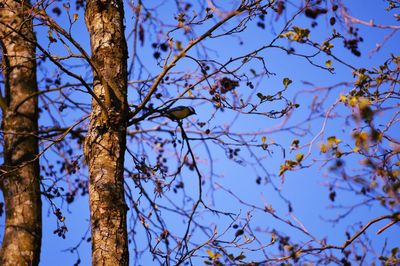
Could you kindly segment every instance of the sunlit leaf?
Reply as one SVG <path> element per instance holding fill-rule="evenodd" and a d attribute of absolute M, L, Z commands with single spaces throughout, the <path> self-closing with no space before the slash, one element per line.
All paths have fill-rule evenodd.
<path fill-rule="evenodd" d="M 320 147 L 320 152 L 325 153 L 327 152 L 327 148 L 326 144 L 322 143 Z"/>
<path fill-rule="evenodd" d="M 210 258 L 213 258 L 214 256 L 214 254 L 211 250 L 207 249 L 206 252 Z"/>
<path fill-rule="evenodd" d="M 286 76 L 283 80 L 283 84 L 285 88 L 286 89 L 292 82 L 293 81 L 288 78 Z"/>
<path fill-rule="evenodd" d="M 297 162 L 301 162 L 303 160 L 304 156 L 304 154 L 300 153 L 298 153 L 298 155 L 297 153 L 295 157 Z"/>
<path fill-rule="evenodd" d="M 358 102 L 356 97 L 352 96 L 354 97 L 350 97 L 349 101 L 348 99 L 348 104 L 353 107 L 357 105 Z"/>
<path fill-rule="evenodd" d="M 328 142 L 328 146 L 330 147 L 334 145 L 336 145 L 342 142 L 340 139 L 336 138 L 336 136 L 330 136 L 330 138 L 329 136 L 327 140 Z"/>
<path fill-rule="evenodd" d="M 332 61 L 331 60 L 327 60 L 325 63 L 326 67 L 331 68 L 332 66 Z"/>

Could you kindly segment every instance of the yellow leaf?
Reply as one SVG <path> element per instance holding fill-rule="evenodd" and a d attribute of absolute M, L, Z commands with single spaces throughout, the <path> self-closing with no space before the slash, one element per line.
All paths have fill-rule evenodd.
<path fill-rule="evenodd" d="M 327 60 L 325 63 L 326 67 L 331 68 L 332 66 L 332 61 L 331 60 Z"/>
<path fill-rule="evenodd" d="M 322 46 L 321 49 L 322 50 L 326 52 L 330 53 L 330 50 L 335 46 L 333 45 L 327 41 L 325 41 Z"/>
<path fill-rule="evenodd" d="M 292 169 L 293 167 L 294 166 L 298 164 L 299 163 L 291 160 L 286 160 L 286 162 L 288 170 Z"/>
<path fill-rule="evenodd" d="M 189 97 L 193 96 L 192 95 L 192 91 L 189 89 L 187 92 Z"/>
<path fill-rule="evenodd" d="M 327 148 L 326 144 L 322 143 L 320 147 L 320 152 L 325 153 L 327 152 Z"/>
<path fill-rule="evenodd" d="M 206 250 L 206 252 L 210 258 L 213 258 L 214 257 L 214 253 L 210 250 Z"/>
<path fill-rule="evenodd" d="M 355 139 L 355 146 L 361 148 L 368 149 L 368 140 L 369 136 L 367 132 L 357 132 L 353 134 L 353 136 Z"/>
<path fill-rule="evenodd" d="M 281 164 L 280 167 L 279 176 L 280 176 L 285 172 L 289 169 L 288 168 L 285 164 Z"/>
<path fill-rule="evenodd" d="M 360 137 L 364 140 L 366 141 L 368 138 L 368 133 L 364 131 L 360 133 Z"/>
<path fill-rule="evenodd" d="M 277 238 L 274 232 L 272 232 L 271 235 L 271 243 L 274 243 L 275 242 Z"/>
<path fill-rule="evenodd" d="M 342 142 L 341 140 L 336 138 L 335 136 L 330 136 L 332 137 L 328 137 L 327 142 L 328 140 L 328 146 L 331 147 L 334 145 L 336 145 Z"/>
<path fill-rule="evenodd" d="M 261 140 L 262 140 L 262 144 L 265 144 L 266 142 L 266 137 L 264 135 Z"/>
<path fill-rule="evenodd" d="M 293 40 L 293 39 L 296 34 L 296 33 L 292 31 L 287 31 L 289 32 L 283 33 L 279 36 L 282 38 L 283 37 L 289 38 L 287 39 Z"/>
<path fill-rule="evenodd" d="M 363 109 L 369 106 L 371 103 L 369 99 L 364 97 L 360 97 L 359 100 L 359 108 L 362 109 Z"/>
<path fill-rule="evenodd" d="M 347 99 L 347 97 L 345 95 L 341 94 L 340 93 L 339 99 L 340 101 L 345 103 Z"/>
<path fill-rule="evenodd" d="M 286 89 L 292 82 L 292 80 L 288 79 L 290 78 L 285 77 L 282 82 L 283 82 L 283 84 L 285 88 Z"/>
<path fill-rule="evenodd" d="M 378 187 L 378 183 L 374 180 L 372 181 L 371 182 L 369 186 L 371 187 L 369 188 L 377 188 Z"/>
<path fill-rule="evenodd" d="M 284 245 L 284 249 L 288 251 L 294 250 L 293 249 L 294 247 L 290 245 Z"/>
<path fill-rule="evenodd" d="M 297 153 L 295 157 L 297 162 L 301 162 L 303 160 L 304 156 L 304 154 L 298 153 L 298 155 Z"/>
<path fill-rule="evenodd" d="M 352 96 L 354 97 L 350 97 L 349 101 L 348 99 L 348 104 L 353 107 L 357 105 L 357 101 L 358 102 L 356 97 Z"/>
<path fill-rule="evenodd" d="M 206 250 L 207 255 L 208 253 L 209 258 L 213 259 L 214 260 L 219 258 L 220 256 L 221 258 L 221 254 L 217 253 L 214 253 L 210 250 Z"/>
<path fill-rule="evenodd" d="M 73 13 L 73 20 L 74 22 L 77 21 L 77 20 L 79 16 L 76 12 L 74 15 Z"/>

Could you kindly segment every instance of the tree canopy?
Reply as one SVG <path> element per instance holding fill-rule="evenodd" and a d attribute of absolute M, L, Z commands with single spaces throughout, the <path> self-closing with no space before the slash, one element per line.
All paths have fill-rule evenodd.
<path fill-rule="evenodd" d="M 1 180 L 32 163 L 39 163 L 41 193 L 44 217 L 41 258 L 42 265 L 51 265 L 67 254 L 66 264 L 102 264 L 113 246 L 120 265 L 162 264 L 171 265 L 297 265 L 364 265 L 400 263 L 398 236 L 400 223 L 399 92 L 400 59 L 399 54 L 400 2 L 391 0 L 370 2 L 333 0 L 151 1 L 42 1 L 25 2 L 22 14 L 15 11 L 10 1 L 1 4 L 0 8 L 25 19 L 12 25 L 0 16 L 2 52 L 1 108 L 3 125 L 0 136 L 2 143 L 17 136 L 35 136 L 40 150 L 21 163 L 7 163 L 7 153 L 16 153 L 11 144 L 3 146 L 4 162 L 0 175 Z M 34 45 L 38 90 L 18 99 L 17 106 L 10 104 L 10 97 L 18 94 L 18 90 L 12 91 L 9 58 L 13 58 L 5 41 L 9 33 L 18 36 L 24 43 Z M 6 112 L 13 112 L 33 98 L 38 101 L 38 129 L 28 134 L 7 126 Z M 197 113 L 181 120 L 164 115 L 175 106 L 192 106 Z M 24 32 L 24 22 L 29 20 L 36 38 Z M 8 207 L 0 199 L 0 216 L 4 219 Z M 2 180 L 3 195 L 8 185 Z M 116 228 L 112 234 L 104 228 Z"/>

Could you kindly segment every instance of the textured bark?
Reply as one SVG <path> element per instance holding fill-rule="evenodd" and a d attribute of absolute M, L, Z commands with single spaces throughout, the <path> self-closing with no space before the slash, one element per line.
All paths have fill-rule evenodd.
<path fill-rule="evenodd" d="M 0 10 L 0 40 L 2 48 L 2 60 L 6 94 L 4 99 L 2 128 L 4 132 L 4 164 L 2 169 L 10 173 L 0 176 L 0 185 L 5 199 L 6 221 L 4 236 L 0 256 L 0 265 L 38 265 L 40 256 L 41 234 L 41 207 L 39 169 L 38 160 L 31 162 L 38 153 L 38 142 L 37 138 L 38 122 L 38 115 L 37 98 L 33 97 L 26 101 L 24 99 L 37 91 L 35 49 L 35 45 L 31 42 L 26 41 L 21 35 L 33 41 L 35 37 L 33 31 L 32 20 L 23 4 L 29 1 L 3 1 Z"/>
<path fill-rule="evenodd" d="M 94 72 L 94 92 L 103 103 L 103 108 L 93 99 L 92 106 L 92 113 L 85 148 L 85 154 L 89 169 L 90 182 L 89 189 L 92 236 L 92 265 L 129 265 L 126 222 L 126 215 L 127 209 L 124 197 L 124 185 L 123 176 L 124 156 L 126 144 L 127 106 L 127 50 L 123 22 L 123 1 L 104 1 L 88 0 L 84 17 L 90 34 L 92 57 Z"/>

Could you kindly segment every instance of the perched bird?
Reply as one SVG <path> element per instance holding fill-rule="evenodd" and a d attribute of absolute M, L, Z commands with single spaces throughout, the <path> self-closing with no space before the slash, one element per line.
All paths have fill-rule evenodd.
<path fill-rule="evenodd" d="M 171 108 L 167 110 L 161 112 L 161 114 L 149 118 L 150 120 L 155 118 L 162 117 L 167 117 L 171 119 L 171 120 L 178 121 L 183 119 L 196 113 L 194 108 L 190 106 L 176 106 L 178 107 Z"/>

